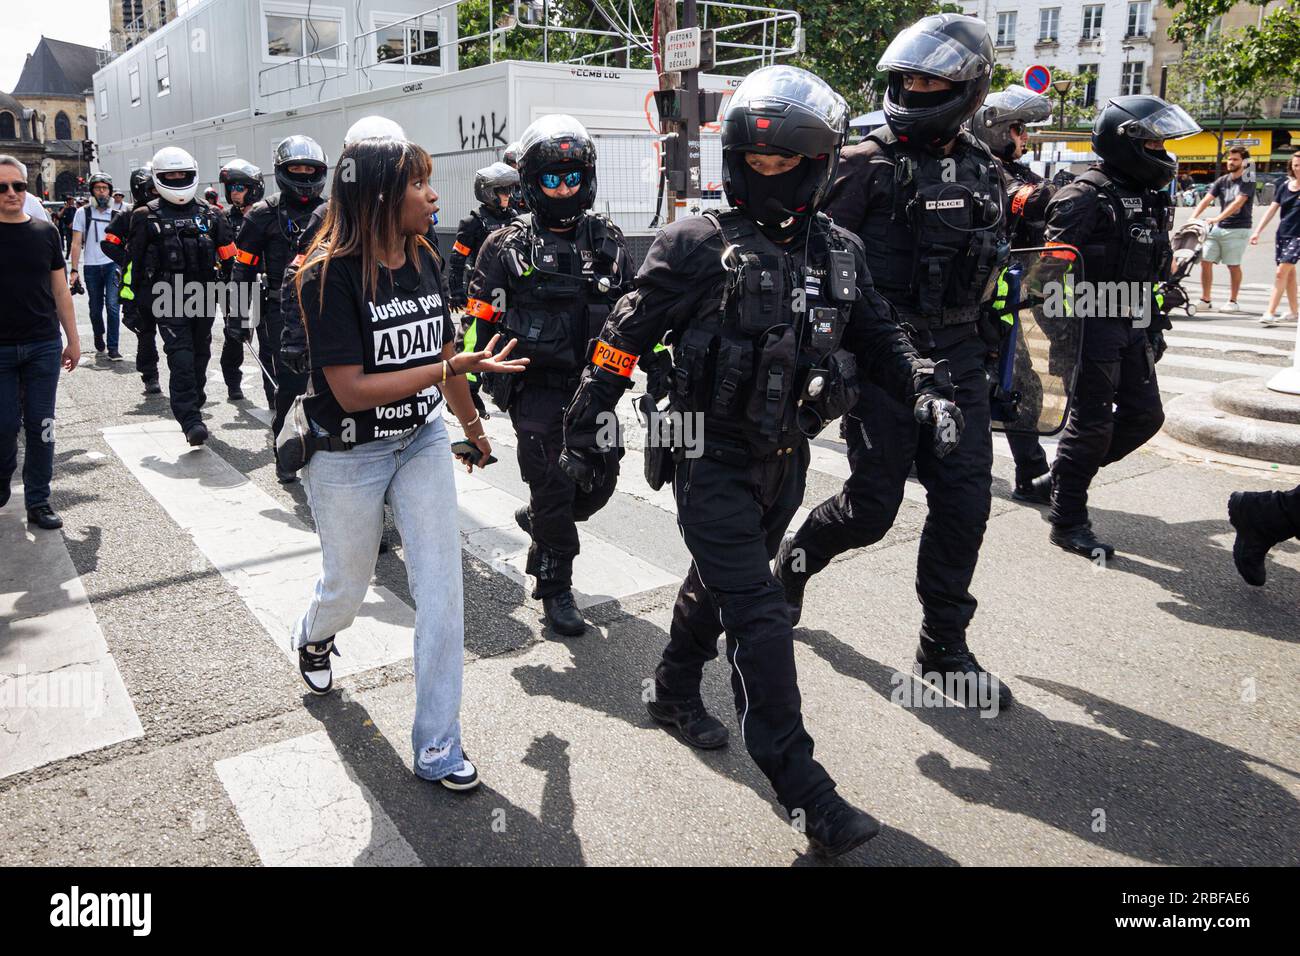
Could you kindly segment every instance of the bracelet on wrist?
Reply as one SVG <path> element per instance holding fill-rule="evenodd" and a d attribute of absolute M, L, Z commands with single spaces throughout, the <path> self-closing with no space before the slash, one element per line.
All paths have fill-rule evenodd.
<path fill-rule="evenodd" d="M 461 423 L 462 430 L 466 430 L 480 421 L 481 415 L 476 412 L 475 416 L 470 421 Z"/>

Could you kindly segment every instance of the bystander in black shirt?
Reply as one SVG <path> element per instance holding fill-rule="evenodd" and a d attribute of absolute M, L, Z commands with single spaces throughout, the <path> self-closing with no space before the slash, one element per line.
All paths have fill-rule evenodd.
<path fill-rule="evenodd" d="M 58 316 L 51 285 L 51 272 L 64 269 L 65 263 L 59 230 L 50 223 L 33 218 L 24 223 L 0 223 L 0 345 L 13 345 L 47 341 L 61 338 Z"/>

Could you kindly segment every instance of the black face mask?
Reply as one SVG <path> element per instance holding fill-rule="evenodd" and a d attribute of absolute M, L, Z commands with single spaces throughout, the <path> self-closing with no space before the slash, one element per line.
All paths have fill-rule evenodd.
<path fill-rule="evenodd" d="M 807 171 L 807 160 L 787 172 L 769 176 L 762 175 L 745 164 L 743 171 L 746 181 L 747 206 L 750 214 L 769 236 L 788 235 L 797 227 L 796 222 L 782 230 L 781 225 L 793 215 L 797 221 L 801 217 L 795 209 L 806 202 L 800 196 Z"/>
<path fill-rule="evenodd" d="M 540 219 L 543 225 L 550 227 L 558 227 L 576 220 L 583 210 L 580 190 L 567 198 L 545 197 L 543 208 L 538 210 Z"/>

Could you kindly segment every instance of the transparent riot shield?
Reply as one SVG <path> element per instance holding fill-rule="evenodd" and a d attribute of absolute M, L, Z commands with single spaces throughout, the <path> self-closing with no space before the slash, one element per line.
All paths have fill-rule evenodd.
<path fill-rule="evenodd" d="M 1082 259 L 1077 249 L 1066 245 L 1011 249 L 1011 260 L 1004 275 L 1003 335 L 993 392 L 993 429 L 1046 436 L 1057 434 L 1064 427 L 1068 414 L 1082 349 L 1082 325 L 1074 315 L 1073 302 L 1075 284 L 1082 281 Z"/>

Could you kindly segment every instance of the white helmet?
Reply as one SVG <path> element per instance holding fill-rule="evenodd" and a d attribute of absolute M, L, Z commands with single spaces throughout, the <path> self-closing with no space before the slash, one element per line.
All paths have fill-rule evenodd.
<path fill-rule="evenodd" d="M 377 115 L 370 115 L 357 120 L 347 131 L 342 145 L 346 146 L 364 139 L 391 139 L 401 142 L 407 142 L 407 137 L 401 126 L 391 119 Z"/>
<path fill-rule="evenodd" d="M 184 205 L 194 198 L 197 186 L 197 165 L 192 155 L 180 147 L 171 146 L 163 148 L 156 152 L 152 160 L 153 182 L 160 197 L 173 204 Z M 182 178 L 164 179 L 162 174 L 173 174 L 182 173 L 187 174 Z"/>

